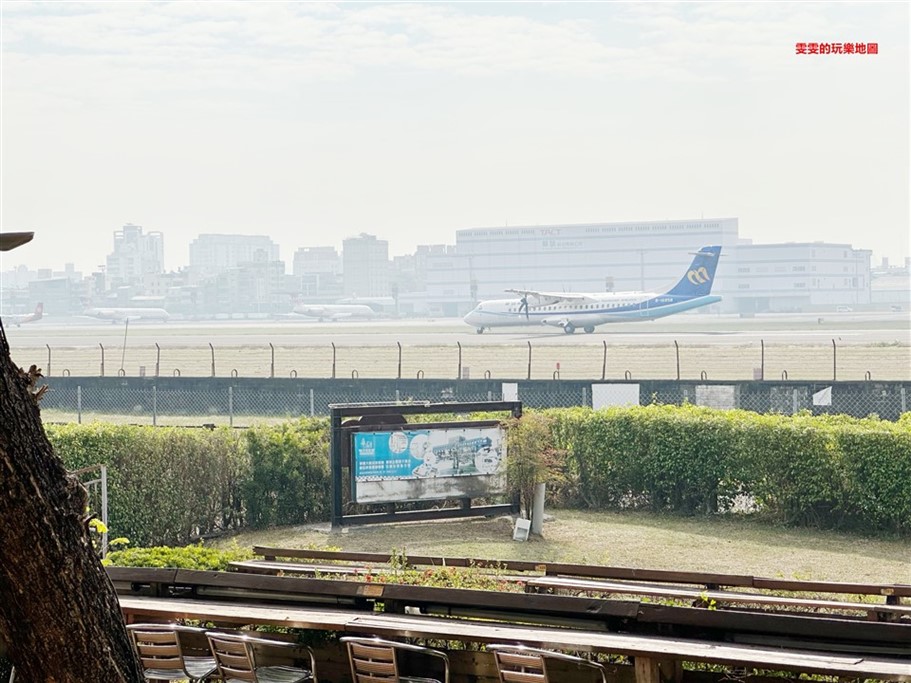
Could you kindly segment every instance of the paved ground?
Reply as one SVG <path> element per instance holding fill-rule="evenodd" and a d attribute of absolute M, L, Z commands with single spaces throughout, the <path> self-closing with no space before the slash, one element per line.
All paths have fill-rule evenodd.
<path fill-rule="evenodd" d="M 482 346 L 525 343 L 570 345 L 611 343 L 648 345 L 671 343 L 675 340 L 702 345 L 733 345 L 757 342 L 761 339 L 780 344 L 830 344 L 832 339 L 851 344 L 911 343 L 911 319 L 907 313 L 834 314 L 817 316 L 758 316 L 746 319 L 735 316 L 704 316 L 682 315 L 657 321 L 603 325 L 590 335 L 579 332 L 569 336 L 558 329 L 542 327 L 499 329 L 479 335 L 459 319 L 397 320 L 326 322 L 287 319 L 283 320 L 146 323 L 137 320 L 129 325 L 104 323 L 82 318 L 70 318 L 65 322 L 48 319 L 7 330 L 12 348 L 45 347 L 97 347 L 99 343 L 120 347 L 126 334 L 128 345 L 206 346 L 210 342 L 221 347 L 258 346 L 316 346 L 333 343 L 350 346 L 394 346 L 398 341 L 404 346 L 437 346 L 455 344 Z"/>
<path fill-rule="evenodd" d="M 7 330 L 14 358 L 22 366 L 34 363 L 59 375 L 65 370 L 76 376 L 99 375 L 103 352 L 107 376 L 122 370 L 127 375 L 154 374 L 157 364 L 161 375 L 210 376 L 214 353 L 217 376 L 330 377 L 352 377 L 403 377 L 452 378 L 467 367 L 471 377 L 526 378 L 531 353 L 533 379 L 568 379 L 614 378 L 673 379 L 679 371 L 682 379 L 752 379 L 757 368 L 764 367 L 766 379 L 832 380 L 834 364 L 838 379 L 911 379 L 911 320 L 907 314 L 833 314 L 826 316 L 759 316 L 748 319 L 731 316 L 678 316 L 658 321 L 604 325 L 593 334 L 568 335 L 557 329 L 537 328 L 498 330 L 479 335 L 458 319 L 330 322 L 283 320 L 109 324 L 78 318 L 65 322 L 51 318 Z"/>

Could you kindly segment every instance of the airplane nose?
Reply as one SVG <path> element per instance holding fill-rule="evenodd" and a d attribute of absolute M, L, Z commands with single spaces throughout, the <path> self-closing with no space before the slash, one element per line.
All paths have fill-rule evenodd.
<path fill-rule="evenodd" d="M 475 309 L 470 312 L 464 316 L 463 321 L 468 324 L 471 325 L 475 323 L 477 318 Z"/>

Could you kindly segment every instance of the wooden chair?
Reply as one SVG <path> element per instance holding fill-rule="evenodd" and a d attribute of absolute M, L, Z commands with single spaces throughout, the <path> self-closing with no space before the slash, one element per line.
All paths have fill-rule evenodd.
<path fill-rule="evenodd" d="M 215 660 L 209 656 L 190 656 L 184 655 L 180 634 L 205 634 L 204 629 L 172 624 L 130 624 L 127 628 L 142 663 L 145 679 L 149 681 L 165 681 L 188 680 L 192 683 L 207 680 L 214 674 L 216 669 Z"/>
<path fill-rule="evenodd" d="M 428 648 L 375 638 L 353 637 L 343 637 L 339 640 L 346 644 L 354 683 L 449 683 L 449 661 L 446 653 Z M 396 654 L 403 652 L 415 653 L 441 659 L 443 667 L 443 679 L 401 675 Z"/>
<path fill-rule="evenodd" d="M 553 651 L 539 649 L 518 645 L 487 645 L 488 650 L 494 652 L 500 683 L 554 683 L 554 679 L 549 677 L 546 663 L 548 659 L 558 660 L 573 663 L 579 666 L 595 670 L 600 674 L 602 683 L 607 683 L 606 670 L 601 664 L 577 657 Z"/>
<path fill-rule="evenodd" d="M 315 658 L 311 648 L 283 641 L 268 640 L 249 635 L 227 634 L 207 631 L 206 635 L 220 675 L 224 683 L 302 683 L 308 680 L 317 683 Z M 306 649 L 310 659 L 310 669 L 281 665 L 258 665 L 256 659 L 256 650 L 260 648 Z"/>

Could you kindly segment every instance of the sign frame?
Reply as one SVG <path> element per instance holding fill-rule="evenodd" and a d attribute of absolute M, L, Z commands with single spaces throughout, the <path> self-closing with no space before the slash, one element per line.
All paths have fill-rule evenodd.
<path fill-rule="evenodd" d="M 413 432 L 424 430 L 449 431 L 500 427 L 503 421 L 499 419 L 437 422 L 406 423 L 405 415 L 462 414 L 477 412 L 509 413 L 514 419 L 522 416 L 522 404 L 518 401 L 489 401 L 469 403 L 441 403 L 419 402 L 403 404 L 393 403 L 330 404 L 330 471 L 332 484 L 331 501 L 331 526 L 334 531 L 346 526 L 364 524 L 506 514 L 515 514 L 518 510 L 518 501 L 501 504 L 473 506 L 470 486 L 465 492 L 435 498 L 421 497 L 421 501 L 438 500 L 455 498 L 459 500 L 460 507 L 446 507 L 427 510 L 398 510 L 399 504 L 414 501 L 406 499 L 368 502 L 364 504 L 385 506 L 382 513 L 345 514 L 345 510 L 356 504 L 355 457 L 353 448 L 355 435 L 373 432 L 388 435 L 398 432 Z M 505 457 L 502 465 L 505 491 Z M 503 451 L 505 456 L 505 434 L 503 434 Z M 500 494 L 482 493 L 483 497 Z"/>

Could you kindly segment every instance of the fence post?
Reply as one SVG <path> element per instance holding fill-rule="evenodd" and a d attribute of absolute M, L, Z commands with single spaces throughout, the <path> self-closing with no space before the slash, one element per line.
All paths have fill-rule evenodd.
<path fill-rule="evenodd" d="M 587 387 L 583 385 L 582 390 L 582 406 L 584 407 L 589 405 L 588 400 L 588 396 Z"/>
<path fill-rule="evenodd" d="M 675 351 L 676 361 L 676 377 L 677 381 L 680 381 L 680 363 L 679 346 L 677 340 L 674 340 Z"/>
<path fill-rule="evenodd" d="M 228 402 L 229 422 L 229 426 L 233 427 L 233 399 L 234 397 L 233 386 L 228 386 Z"/>
<path fill-rule="evenodd" d="M 313 388 L 309 389 L 310 409 L 310 416 L 313 417 L 315 416 L 315 393 Z"/>
<path fill-rule="evenodd" d="M 211 354 L 211 377 L 215 377 L 215 361 L 214 348 L 211 342 L 209 343 Z"/>
<path fill-rule="evenodd" d="M 269 344 L 271 352 L 270 376 L 270 378 L 274 378 L 275 374 L 275 369 L 274 356 L 275 356 L 273 343 L 272 345 L 271 341 Z"/>
<path fill-rule="evenodd" d="M 101 355 L 100 376 L 104 378 L 104 368 L 105 364 L 104 357 L 104 348 L 102 343 L 98 343 L 101 350 Z"/>
<path fill-rule="evenodd" d="M 528 346 L 528 362 L 527 379 L 531 381 L 532 367 L 532 346 L 531 341 L 527 342 Z"/>
<path fill-rule="evenodd" d="M 108 550 L 108 530 L 109 526 L 108 519 L 108 499 L 107 476 L 107 469 L 105 464 L 100 465 L 101 471 L 102 522 L 106 528 L 102 535 L 102 559 L 104 559 Z"/>
<path fill-rule="evenodd" d="M 81 425 L 82 403 L 82 389 L 81 385 L 77 385 L 77 423 Z"/>
<path fill-rule="evenodd" d="M 401 379 L 402 367 L 402 346 L 400 342 L 397 342 L 398 352 L 398 360 L 397 379 Z"/>
<path fill-rule="evenodd" d="M 155 377 L 157 378 L 159 376 L 160 360 L 160 347 L 157 342 L 155 343 L 156 351 Z"/>
<path fill-rule="evenodd" d="M 761 349 L 761 355 L 760 380 L 764 382 L 764 369 L 765 365 L 764 360 L 764 340 L 760 339 Z"/>
<path fill-rule="evenodd" d="M 458 360 L 457 379 L 462 379 L 462 350 L 460 342 L 457 342 L 458 352 Z"/>
<path fill-rule="evenodd" d="M 332 365 L 331 378 L 334 379 L 336 378 L 336 347 L 334 343 L 335 342 L 331 342 L 332 350 Z"/>
<path fill-rule="evenodd" d="M 603 352 L 602 367 L 601 380 L 604 381 L 606 377 L 607 350 L 607 345 L 606 341 L 603 341 Z"/>
<path fill-rule="evenodd" d="M 400 391 L 401 390 L 397 389 L 395 391 L 395 399 L 396 403 L 399 403 L 401 399 L 400 398 Z"/>
<path fill-rule="evenodd" d="M 51 376 L 51 348 L 47 343 L 46 345 L 48 353 L 47 368 L 46 376 Z"/>
<path fill-rule="evenodd" d="M 799 401 L 798 396 L 799 396 L 797 388 L 794 388 L 792 398 L 792 414 L 796 414 L 798 411 L 798 407 Z"/>
<path fill-rule="evenodd" d="M 833 353 L 833 381 L 836 381 L 837 377 L 837 348 L 836 341 L 833 337 L 832 341 Z"/>
<path fill-rule="evenodd" d="M 153 384 L 152 389 L 152 422 L 153 426 L 157 426 L 157 386 Z"/>

